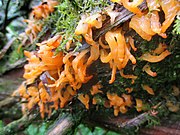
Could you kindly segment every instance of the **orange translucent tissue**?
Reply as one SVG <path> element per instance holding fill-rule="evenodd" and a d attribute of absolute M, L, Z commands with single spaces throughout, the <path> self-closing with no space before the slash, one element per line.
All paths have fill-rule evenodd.
<path fill-rule="evenodd" d="M 114 114 L 116 117 L 120 113 L 125 113 L 130 109 L 134 107 L 138 112 L 142 111 L 144 102 L 143 100 L 132 96 L 136 90 L 133 86 L 138 79 L 139 75 L 144 72 L 149 75 L 150 78 L 158 76 L 158 70 L 154 68 L 152 63 L 160 62 L 170 55 L 171 53 L 165 43 L 159 43 L 156 49 L 145 52 L 141 51 L 141 43 L 135 40 L 138 34 L 140 39 L 146 42 L 152 40 L 155 35 L 165 38 L 167 37 L 166 32 L 172 23 L 179 10 L 179 5 L 177 0 L 146 0 L 146 2 L 148 9 L 142 12 L 139 7 L 143 3 L 143 0 L 135 0 L 131 1 L 125 0 L 110 0 L 121 5 L 134 14 L 132 18 L 118 26 L 104 33 L 95 40 L 95 31 L 104 29 L 106 27 L 106 23 L 113 24 L 117 16 L 122 14 L 112 9 L 104 9 L 108 11 L 98 12 L 91 14 L 83 14 L 73 34 L 82 38 L 79 40 L 69 39 L 67 37 L 58 33 L 48 38 L 41 42 L 36 44 L 36 50 L 30 52 L 25 50 L 24 53 L 27 58 L 28 63 L 24 67 L 25 71 L 23 76 L 25 80 L 13 94 L 15 96 L 19 95 L 22 99 L 22 111 L 24 113 L 38 106 L 42 119 L 48 114 L 49 117 L 52 111 L 64 107 L 74 99 L 78 99 L 86 109 L 90 109 L 92 105 L 104 105 L 105 108 L 114 108 Z M 55 10 L 54 7 L 59 3 L 56 1 L 48 0 L 39 6 L 33 8 L 30 20 L 24 20 L 29 24 L 25 32 L 31 44 L 33 43 L 43 26 L 39 20 L 46 18 Z M 98 67 L 92 67 L 92 64 L 97 60 L 97 66 L 108 64 L 109 66 L 107 72 L 110 71 L 109 80 L 109 84 L 113 84 L 118 75 L 122 78 L 128 81 L 131 79 L 132 83 L 128 86 L 121 87 L 122 91 L 121 92 L 118 88 L 116 93 L 103 87 L 100 80 L 94 83 L 94 79 L 98 78 L 98 71 L 91 73 L 90 69 Z M 144 93 L 149 94 L 153 96 L 156 93 L 152 86 L 145 84 L 139 84 Z M 134 72 L 138 66 L 139 62 L 144 61 L 143 67 L 140 73 Z M 78 50 L 79 51 L 73 50 L 77 42 L 81 42 L 83 47 Z M 164 21 L 160 21 L 160 12 L 164 14 Z M 136 35 L 134 37 L 128 33 L 130 31 L 135 31 Z M 62 45 L 65 49 L 64 51 L 58 51 Z M 65 46 L 61 43 L 65 40 L 67 40 Z"/>

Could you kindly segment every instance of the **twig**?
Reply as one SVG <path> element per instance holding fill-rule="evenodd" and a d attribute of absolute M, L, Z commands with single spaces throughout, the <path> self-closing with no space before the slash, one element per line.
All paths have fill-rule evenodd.
<path fill-rule="evenodd" d="M 116 18 L 113 24 L 110 23 L 110 20 L 109 20 L 105 23 L 103 27 L 97 30 L 96 31 L 94 34 L 94 40 L 96 40 L 101 36 L 103 35 L 108 31 L 114 28 L 115 27 L 119 26 L 120 25 L 126 21 L 127 21 L 132 18 L 133 15 L 134 17 L 134 13 L 133 13 L 129 11 L 125 8 L 123 6 L 118 9 L 119 14 Z M 145 10 L 146 8 L 147 10 L 147 6 L 145 2 L 143 2 L 140 6 L 141 11 Z"/>
<path fill-rule="evenodd" d="M 12 69 L 17 67 L 21 67 L 25 64 L 26 60 L 27 59 L 22 58 L 24 59 L 19 59 L 19 60 L 12 64 L 7 64 L 8 68 L 6 71 L 8 71 Z"/>
<path fill-rule="evenodd" d="M 0 109 L 4 108 L 2 107 L 13 105 L 17 103 L 18 102 L 18 98 L 12 97 L 7 97 L 7 98 L 1 101 L 0 102 Z"/>
<path fill-rule="evenodd" d="M 4 0 L 1 0 L 3 6 L 4 3 Z"/>
<path fill-rule="evenodd" d="M 0 73 L 0 76 L 6 72 L 11 70 L 15 68 L 23 67 L 26 62 L 26 60 L 27 59 L 23 58 L 21 59 L 20 59 L 14 63 L 13 64 L 9 64 L 8 61 L 5 65 L 5 67 L 6 67 L 4 71 Z"/>
<path fill-rule="evenodd" d="M 16 38 L 14 38 L 10 40 L 3 48 L 0 52 L 0 60 L 1 60 L 7 51 L 11 46 L 13 43 L 15 39 Z"/>
<path fill-rule="evenodd" d="M 6 28 L 6 24 L 8 17 L 8 10 L 9 12 L 8 8 L 9 10 L 9 5 L 11 0 L 8 0 L 6 6 L 5 12 L 5 16 L 3 28 L 3 32 L 4 32 Z"/>
<path fill-rule="evenodd" d="M 1 101 L 10 96 L 11 94 L 8 92 L 0 92 L 0 101 Z"/>
<path fill-rule="evenodd" d="M 147 121 L 149 117 L 148 117 L 150 114 L 146 112 L 144 113 L 143 113 L 136 117 L 125 122 L 117 124 L 118 127 L 124 128 L 128 128 L 137 127 L 142 124 L 146 122 Z"/>

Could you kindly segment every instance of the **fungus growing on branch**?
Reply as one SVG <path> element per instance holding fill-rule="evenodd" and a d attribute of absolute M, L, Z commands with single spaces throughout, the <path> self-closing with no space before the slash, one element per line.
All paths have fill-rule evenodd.
<path fill-rule="evenodd" d="M 159 43 L 156 49 L 144 52 L 140 50 L 142 44 L 136 41 L 136 37 L 128 33 L 135 30 L 137 36 L 138 34 L 141 40 L 148 42 L 152 40 L 156 34 L 159 37 L 166 38 L 167 36 L 165 32 L 169 28 L 178 12 L 179 7 L 176 0 L 155 1 L 151 0 L 146 0 L 148 10 L 142 12 L 139 7 L 144 2 L 141 0 L 133 0 L 132 2 L 125 0 L 111 0 L 120 4 L 133 13 L 135 15 L 128 21 L 124 22 L 112 29 L 110 29 L 95 40 L 94 33 L 98 30 L 106 28 L 107 19 L 112 26 L 116 19 L 122 13 L 118 13 L 115 9 L 111 8 L 105 9 L 106 11 L 81 15 L 81 19 L 74 30 L 72 35 L 67 35 L 63 34 L 69 29 L 65 29 L 60 33 L 53 34 L 43 41 L 37 44 L 37 50 L 32 52 L 26 51 L 24 53 L 29 63 L 24 66 L 25 70 L 24 77 L 26 79 L 20 87 L 14 93 L 14 95 L 18 95 L 22 97 L 22 100 L 28 102 L 23 104 L 23 112 L 32 109 L 35 104 L 39 106 L 42 118 L 51 114 L 52 110 L 66 107 L 69 102 L 73 101 L 72 99 L 78 100 L 83 104 L 86 109 L 91 109 L 91 105 L 99 105 L 97 96 L 101 95 L 103 99 L 106 103 L 103 104 L 105 108 L 114 108 L 114 115 L 116 116 L 120 113 L 125 113 L 130 109 L 135 108 L 139 112 L 143 110 L 144 99 L 140 97 L 141 93 L 137 89 L 138 85 L 148 92 L 142 92 L 150 95 L 154 95 L 154 91 L 147 83 L 136 84 L 136 80 L 139 81 L 139 77 L 144 70 L 151 78 L 157 76 L 156 69 L 152 71 L 149 63 L 146 64 L 136 73 L 136 67 L 140 68 L 139 64 L 142 60 L 152 63 L 156 63 L 162 61 L 172 53 L 168 50 L 168 46 L 163 42 Z M 37 37 L 37 33 L 42 30 L 42 25 L 33 23 L 40 19 L 47 18 L 48 15 L 54 11 L 54 6 L 58 4 L 57 2 L 48 0 L 47 2 L 35 8 L 32 13 L 34 17 L 32 20 L 25 21 L 29 23 L 26 33 L 30 37 L 32 42 Z M 96 77 L 98 78 L 99 72 L 92 73 L 87 69 L 94 68 L 92 65 L 95 61 L 100 65 L 109 65 L 108 72 L 110 71 L 109 82 L 111 86 L 115 85 L 116 79 L 119 84 L 126 82 L 129 82 L 129 78 L 133 81 L 122 86 L 121 90 L 117 89 L 117 93 L 103 87 L 103 81 L 100 85 L 100 80 L 94 84 L 88 83 Z M 164 12 L 163 16 L 165 19 L 163 23 L 160 22 L 160 12 Z M 81 44 L 80 48 L 76 50 L 76 44 Z M 126 70 L 132 72 L 124 74 Z M 59 47 L 64 47 L 64 49 L 59 49 Z M 122 79 L 117 80 L 118 76 Z M 134 93 L 139 92 L 137 95 Z"/>

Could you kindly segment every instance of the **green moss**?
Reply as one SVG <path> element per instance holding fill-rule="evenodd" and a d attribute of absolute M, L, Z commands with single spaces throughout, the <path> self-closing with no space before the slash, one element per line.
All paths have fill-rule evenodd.
<path fill-rule="evenodd" d="M 178 34 L 180 34 L 180 16 L 179 14 L 176 18 L 174 26 L 173 33 Z"/>
<path fill-rule="evenodd" d="M 9 60 L 8 60 L 10 64 L 12 64 L 19 60 L 20 59 L 24 57 L 23 51 L 24 51 L 22 47 L 20 47 L 21 44 L 20 43 L 17 39 L 13 44 L 12 48 L 11 46 L 12 51 L 9 55 L 8 58 L 9 56 Z"/>
<path fill-rule="evenodd" d="M 100 11 L 101 11 L 102 7 L 109 5 L 107 4 L 108 2 L 104 0 L 71 0 L 73 1 L 67 0 L 59 0 L 60 4 L 56 6 L 56 10 L 46 21 L 47 23 L 49 19 L 50 20 L 53 22 L 52 28 L 54 28 L 53 32 L 52 32 L 53 34 L 58 33 L 60 33 L 63 37 L 63 39 L 59 46 L 56 50 L 56 54 L 57 53 L 61 51 L 65 51 L 65 44 L 70 40 L 72 40 L 74 43 L 75 47 L 74 51 L 79 50 L 77 49 L 83 45 L 77 40 L 82 37 L 74 34 L 75 29 L 78 23 L 81 18 L 81 15 L 85 13 L 92 13 L 93 9 L 95 12 Z"/>

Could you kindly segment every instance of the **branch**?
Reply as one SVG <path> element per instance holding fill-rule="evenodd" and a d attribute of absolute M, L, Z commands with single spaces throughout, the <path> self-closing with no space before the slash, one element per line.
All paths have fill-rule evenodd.
<path fill-rule="evenodd" d="M 180 121 L 175 121 L 177 122 L 168 120 L 164 120 L 161 122 L 162 124 L 161 126 L 157 126 L 150 128 L 140 129 L 140 132 L 144 135 L 180 135 Z"/>
<path fill-rule="evenodd" d="M 24 11 L 16 11 L 16 13 L 14 15 L 7 19 L 6 23 L 6 27 L 7 26 L 13 21 L 19 17 L 24 16 L 28 13 Z"/>
<path fill-rule="evenodd" d="M 5 8 L 4 14 L 5 14 L 3 18 L 3 20 L 0 24 L 0 31 L 2 31 L 2 33 L 6 33 L 6 28 L 12 21 L 21 16 L 22 16 L 26 15 L 26 17 L 31 10 L 29 7 L 30 4 L 32 0 L 27 0 L 19 1 L 23 4 L 16 6 L 14 7 L 16 7 L 16 11 L 11 15 L 13 16 L 8 16 L 9 8 L 9 6 L 11 2 L 11 0 L 8 0 Z M 13 6 L 12 4 L 11 6 Z"/>
<path fill-rule="evenodd" d="M 68 112 L 61 112 L 55 123 L 50 127 L 47 133 L 47 135 L 64 135 L 71 134 L 73 133 L 75 129 L 80 123 L 85 114 L 85 113 L 84 109 L 80 106 L 78 105 L 80 104 L 73 104 L 76 105 L 77 110 L 72 110 L 72 113 Z"/>
<path fill-rule="evenodd" d="M 71 114 L 65 114 L 64 116 L 60 116 L 56 123 L 54 124 L 52 128 L 48 131 L 47 135 L 56 135 L 57 134 L 62 135 L 66 135 L 70 128 L 71 129 L 72 128 L 74 124 L 71 116 L 69 115 Z"/>
<path fill-rule="evenodd" d="M 122 133 L 123 132 L 126 130 L 130 130 L 134 128 L 138 127 L 149 120 L 151 118 L 147 116 L 150 116 L 150 113 L 146 112 L 144 113 L 143 113 L 131 119 L 129 119 L 133 116 L 122 115 L 118 117 L 111 116 L 109 117 L 100 115 L 100 116 L 96 113 L 97 114 L 89 115 L 91 116 L 87 118 L 84 122 L 93 125 L 99 126 L 109 130 L 111 130 Z"/>
<path fill-rule="evenodd" d="M 133 128 L 137 128 L 150 120 L 151 120 L 151 117 L 153 117 L 150 112 L 145 112 L 147 113 L 143 113 L 136 117 L 131 119 L 128 118 L 133 116 L 130 116 L 124 115 L 117 117 L 110 117 L 98 116 L 98 114 L 91 116 L 90 115 L 91 119 L 86 119 L 84 122 L 90 125 L 103 127 L 104 128 L 106 129 L 115 131 L 123 134 L 127 134 L 126 130 L 127 131 L 131 131 L 130 130 L 134 131 Z M 149 128 L 142 128 L 140 129 L 140 133 L 144 135 L 157 135 L 161 134 L 166 135 L 164 134 L 172 135 L 177 134 L 175 135 L 180 135 L 180 120 L 178 119 L 174 120 L 166 119 L 163 118 L 161 121 L 161 126 L 156 125 Z M 155 117 L 157 117 L 156 115 Z"/>
<path fill-rule="evenodd" d="M 32 121 L 36 119 L 38 115 L 38 113 L 34 114 L 30 113 L 26 115 L 25 115 L 21 118 L 8 124 L 8 125 L 3 128 L 2 135 L 8 135 L 16 133 L 22 131 L 29 126 L 32 122 Z"/>

